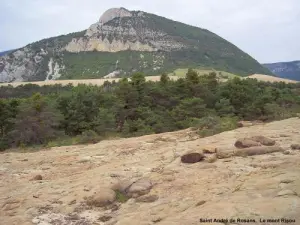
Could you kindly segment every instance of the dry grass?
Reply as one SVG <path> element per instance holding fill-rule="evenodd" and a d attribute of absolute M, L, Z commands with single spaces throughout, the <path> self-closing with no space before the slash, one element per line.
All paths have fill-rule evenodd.
<path fill-rule="evenodd" d="M 255 74 L 251 75 L 245 78 L 251 78 L 256 79 L 260 81 L 271 82 L 277 82 L 294 83 L 298 83 L 297 81 L 293 80 L 286 79 L 272 76 L 268 75 L 258 74 Z"/>
<path fill-rule="evenodd" d="M 109 78 L 105 79 L 92 79 L 72 80 L 63 80 L 45 81 L 25 82 L 2 83 L 0 83 L 0 86 L 6 86 L 11 85 L 14 87 L 21 86 L 19 85 L 33 84 L 40 85 L 38 86 L 51 85 L 60 84 L 64 86 L 70 84 L 74 85 L 72 86 L 77 86 L 78 84 L 95 85 L 99 86 L 103 85 L 105 81 L 109 81 L 110 82 L 114 81 L 118 82 L 121 78 Z M 297 81 L 280 78 L 267 75 L 259 74 L 255 74 L 250 76 L 242 78 L 245 79 L 250 78 L 257 79 L 261 81 L 278 82 L 282 81 L 286 83 L 297 83 Z M 147 76 L 146 79 L 148 81 L 152 81 L 156 82 L 160 80 L 160 76 Z M 184 77 L 176 74 L 176 76 L 169 76 L 172 80 L 176 80 L 181 77 Z M 220 81 L 227 81 L 227 79 L 220 79 Z M 228 77 L 233 79 L 234 75 L 233 75 L 232 75 Z"/>
<path fill-rule="evenodd" d="M 77 86 L 79 84 L 95 85 L 99 86 L 103 85 L 105 81 L 109 81 L 110 82 L 114 81 L 118 82 L 121 78 L 109 78 L 107 79 L 92 79 L 72 80 L 60 80 L 44 81 L 28 82 L 24 82 L 4 83 L 0 83 L 0 86 L 6 86 L 11 85 L 15 87 L 20 85 L 31 84 L 35 84 L 40 86 L 47 85 L 51 85 L 60 84 L 64 86 L 70 84 L 70 82 L 73 86 Z M 160 80 L 160 76 L 147 76 L 146 79 L 148 81 L 155 81 L 155 82 Z M 170 76 L 170 78 L 174 80 L 178 79 L 178 77 L 176 76 Z"/>

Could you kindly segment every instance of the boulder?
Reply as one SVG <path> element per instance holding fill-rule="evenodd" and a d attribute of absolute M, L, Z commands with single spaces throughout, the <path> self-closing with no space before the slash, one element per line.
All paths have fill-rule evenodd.
<path fill-rule="evenodd" d="M 300 150 L 300 144 L 292 144 L 291 147 L 292 150 Z"/>
<path fill-rule="evenodd" d="M 132 184 L 131 185 L 126 192 L 127 196 L 132 197 L 137 197 L 148 194 L 152 188 L 152 183 L 149 179 L 143 178 L 137 181 Z"/>
<path fill-rule="evenodd" d="M 274 146 L 275 144 L 275 140 L 273 140 L 269 138 L 262 136 L 253 136 L 255 137 L 251 137 L 250 139 L 261 144 L 265 146 Z"/>
<path fill-rule="evenodd" d="M 35 176 L 30 180 L 32 181 L 39 180 L 43 180 L 43 177 L 41 175 L 37 175 Z"/>
<path fill-rule="evenodd" d="M 221 151 L 218 151 L 216 155 L 217 158 L 220 159 L 224 159 L 229 158 L 233 156 L 233 151 L 229 150 L 225 150 Z"/>
<path fill-rule="evenodd" d="M 97 193 L 96 192 L 93 196 L 87 197 L 86 201 L 87 205 L 92 206 L 99 207 L 103 207 L 108 205 L 112 203 L 116 200 L 116 194 L 112 189 L 106 188 L 102 188 L 104 189 L 100 189 Z"/>
<path fill-rule="evenodd" d="M 241 139 L 239 139 L 234 143 L 236 144 L 234 144 L 236 148 L 247 148 L 256 146 L 260 146 L 261 144 L 251 139 L 245 138 Z"/>
<path fill-rule="evenodd" d="M 203 153 L 206 154 L 213 154 L 217 152 L 217 148 L 213 146 L 205 146 L 203 149 Z"/>
<path fill-rule="evenodd" d="M 209 163 L 213 163 L 217 161 L 217 155 L 215 154 L 213 155 L 212 155 L 208 157 L 207 156 L 205 161 Z"/>
<path fill-rule="evenodd" d="M 271 153 L 276 152 L 283 152 L 284 150 L 283 148 L 276 146 L 258 146 L 254 147 L 240 149 L 237 149 L 234 154 L 236 156 L 248 156 L 259 155 Z"/>
<path fill-rule="evenodd" d="M 182 156 L 181 157 L 181 162 L 184 163 L 193 164 L 191 163 L 196 163 L 204 159 L 204 155 L 199 153 L 190 153 L 186 154 Z"/>

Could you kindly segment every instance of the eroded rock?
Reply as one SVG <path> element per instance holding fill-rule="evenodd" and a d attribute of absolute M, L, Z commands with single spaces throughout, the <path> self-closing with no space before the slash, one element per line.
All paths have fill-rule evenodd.
<path fill-rule="evenodd" d="M 151 181 L 149 179 L 143 178 L 133 183 L 128 189 L 126 194 L 130 197 L 136 197 L 147 194 L 149 193 L 152 187 L 153 186 Z"/>
<path fill-rule="evenodd" d="M 184 163 L 191 164 L 199 162 L 204 159 L 204 155 L 199 153 L 189 153 L 187 154 L 186 154 L 182 156 L 181 157 L 181 162 Z"/>
<path fill-rule="evenodd" d="M 43 177 L 41 175 L 38 175 L 34 176 L 31 180 L 31 181 L 42 180 L 43 180 Z"/>
<path fill-rule="evenodd" d="M 254 147 L 239 149 L 237 149 L 234 154 L 236 156 L 249 156 L 258 155 L 267 154 L 275 152 L 283 152 L 284 150 L 283 148 L 276 146 L 256 146 L 258 147 Z"/>
<path fill-rule="evenodd" d="M 203 149 L 203 153 L 206 154 L 212 154 L 217 153 L 217 148 L 213 146 L 205 146 Z"/>
<path fill-rule="evenodd" d="M 291 147 L 292 150 L 300 150 L 300 144 L 292 144 Z"/>
<path fill-rule="evenodd" d="M 100 189 L 97 193 L 92 196 L 87 197 L 86 201 L 87 205 L 92 206 L 99 207 L 103 207 L 108 205 L 112 203 L 116 200 L 116 194 L 112 189 L 104 188 L 102 189 Z"/>
<path fill-rule="evenodd" d="M 251 141 L 252 140 L 261 144 L 265 146 L 274 146 L 276 142 L 274 142 L 276 141 L 269 138 L 262 136 L 253 136 L 255 137 L 251 137 Z"/>
<path fill-rule="evenodd" d="M 234 144 L 236 148 L 247 148 L 257 146 L 261 146 L 261 144 L 253 140 L 246 138 L 242 138 L 244 139 L 239 139 L 234 143 L 236 144 Z"/>
<path fill-rule="evenodd" d="M 157 201 L 159 198 L 157 195 L 144 195 L 146 196 L 141 196 L 136 199 L 137 202 L 142 202 L 149 203 Z"/>
<path fill-rule="evenodd" d="M 284 196 L 292 196 L 297 195 L 294 191 L 290 190 L 283 190 L 277 193 L 278 198 L 279 197 Z"/>

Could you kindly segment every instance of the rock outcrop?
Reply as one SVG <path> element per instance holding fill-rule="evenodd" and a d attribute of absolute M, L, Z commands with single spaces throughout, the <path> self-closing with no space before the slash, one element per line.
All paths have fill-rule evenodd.
<path fill-rule="evenodd" d="M 132 225 L 155 224 L 168 225 L 199 224 L 200 219 L 253 219 L 257 222 L 237 222 L 241 224 L 257 225 L 260 218 L 284 218 L 297 221 L 282 224 L 297 224 L 300 219 L 300 151 L 290 151 L 294 154 L 286 155 L 275 151 L 281 149 L 290 150 L 293 143 L 300 143 L 300 121 L 297 117 L 286 120 L 241 128 L 205 138 L 187 139 L 188 130 L 124 139 L 107 140 L 96 144 L 88 145 L 56 147 L 28 153 L 9 151 L 0 154 L 0 224 L 41 225 L 99 224 Z M 190 164 L 181 163 L 180 156 L 189 152 L 200 153 L 205 145 L 217 148 L 217 153 L 207 154 L 207 158 L 217 155 L 219 159 L 212 164 L 204 160 L 200 163 Z M 234 148 L 234 142 L 240 138 L 256 136 L 258 131 L 263 135 L 276 141 L 276 146 L 263 146 L 241 149 Z M 234 156 L 235 151 L 254 152 L 255 156 L 242 157 Z M 28 182 L 36 174 L 41 174 L 46 180 Z M 227 224 L 206 221 L 201 224 Z M 288 138 L 282 138 L 279 134 L 286 134 Z M 77 163 L 83 159 L 87 159 L 86 163 Z M 131 198 L 125 196 L 130 192 Z M 264 155 L 255 155 L 259 152 Z"/>

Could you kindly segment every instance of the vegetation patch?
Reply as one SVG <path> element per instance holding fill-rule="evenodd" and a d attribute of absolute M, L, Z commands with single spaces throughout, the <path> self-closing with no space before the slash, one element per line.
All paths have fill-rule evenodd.
<path fill-rule="evenodd" d="M 74 87 L 70 85 L 65 86 L 57 85 L 40 86 L 31 84 L 23 85 L 17 87 L 5 86 L 0 86 L 0 150 L 19 147 L 32 150 L 34 146 L 41 147 L 45 146 L 50 147 L 77 144 L 93 144 L 105 139 L 120 137 L 130 137 L 174 131 L 191 127 L 202 137 L 208 136 L 237 128 L 239 121 L 254 121 L 258 120 L 266 122 L 288 118 L 295 116 L 300 112 L 300 84 L 294 84 L 262 82 L 252 79 L 232 78 L 225 82 L 218 82 L 217 75 L 214 71 L 205 75 L 199 75 L 196 71 L 189 69 L 185 77 L 177 80 L 170 80 L 166 74 L 162 74 L 160 82 L 146 82 L 144 73 L 135 73 L 131 75 L 131 79 L 124 78 L 117 82 L 106 82 L 104 86 L 81 85 Z"/>

